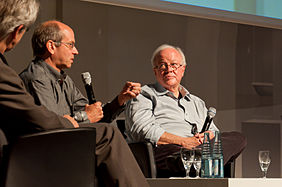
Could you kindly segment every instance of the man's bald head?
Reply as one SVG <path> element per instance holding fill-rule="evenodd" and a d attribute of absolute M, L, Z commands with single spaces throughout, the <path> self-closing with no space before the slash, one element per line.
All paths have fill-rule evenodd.
<path fill-rule="evenodd" d="M 63 36 L 63 31 L 66 30 L 72 30 L 69 26 L 63 23 L 56 20 L 50 20 L 45 22 L 44 22 L 37 27 L 34 32 L 32 39 L 32 44 L 33 52 L 34 56 L 38 56 L 39 57 L 43 56 L 46 52 L 46 43 L 50 40 L 54 41 L 55 42 L 59 42 L 62 40 Z"/>

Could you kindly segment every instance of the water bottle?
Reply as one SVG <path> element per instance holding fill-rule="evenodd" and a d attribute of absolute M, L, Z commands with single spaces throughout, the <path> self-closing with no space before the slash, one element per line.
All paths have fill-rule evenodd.
<path fill-rule="evenodd" d="M 213 161 L 213 177 L 216 178 L 224 178 L 224 166 L 223 155 L 221 142 L 220 133 L 221 132 L 217 131 L 215 133 L 213 149 L 212 157 Z"/>
<path fill-rule="evenodd" d="M 204 178 L 211 178 L 213 177 L 212 166 L 213 161 L 212 158 L 211 149 L 211 145 L 209 135 L 209 133 L 204 133 L 204 140 L 202 146 L 202 155 L 201 172 L 201 177 Z"/>

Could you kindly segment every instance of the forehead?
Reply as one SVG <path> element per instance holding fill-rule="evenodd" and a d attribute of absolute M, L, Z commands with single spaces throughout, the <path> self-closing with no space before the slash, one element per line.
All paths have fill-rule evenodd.
<path fill-rule="evenodd" d="M 63 39 L 68 40 L 74 41 L 75 40 L 74 35 L 74 33 L 72 29 L 67 27 L 65 29 L 64 27 L 61 31 L 63 35 Z"/>
<path fill-rule="evenodd" d="M 156 58 L 156 60 L 159 61 L 157 62 L 166 60 L 169 61 L 174 61 L 181 62 L 181 58 L 182 58 L 180 54 L 176 49 L 172 48 L 168 48 L 161 50 L 158 54 Z"/>

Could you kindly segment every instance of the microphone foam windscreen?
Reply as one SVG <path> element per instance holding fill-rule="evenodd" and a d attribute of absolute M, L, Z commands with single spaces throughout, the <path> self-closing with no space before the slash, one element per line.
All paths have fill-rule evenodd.
<path fill-rule="evenodd" d="M 86 84 L 90 85 L 91 83 L 91 76 L 89 72 L 83 72 L 85 73 L 81 73 L 82 79 L 84 83 L 85 84 Z"/>
<path fill-rule="evenodd" d="M 216 114 L 216 109 L 212 107 L 210 107 L 208 111 L 208 115 L 212 118 L 214 118 L 214 117 Z"/>

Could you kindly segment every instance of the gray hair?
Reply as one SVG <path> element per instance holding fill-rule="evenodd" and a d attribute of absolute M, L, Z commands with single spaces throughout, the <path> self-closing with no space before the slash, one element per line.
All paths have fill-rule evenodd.
<path fill-rule="evenodd" d="M 181 49 L 181 48 L 166 44 L 164 44 L 160 46 L 153 52 L 153 54 L 151 58 L 151 63 L 153 68 L 155 68 L 157 64 L 156 63 L 155 61 L 156 55 L 157 57 L 160 52 L 161 51 L 168 48 L 172 48 L 178 51 L 180 54 L 182 58 L 182 63 L 180 64 L 185 65 L 186 65 L 186 61 L 185 56 L 182 50 Z"/>
<path fill-rule="evenodd" d="M 0 3 L 0 41 L 4 38 L 10 33 L 14 31 L 14 29 L 21 25 L 24 25 L 24 28 L 28 28 L 30 26 L 35 22 L 39 9 L 39 2 L 36 0 L 1 0 Z"/>
<path fill-rule="evenodd" d="M 57 22 L 55 20 L 53 21 L 48 21 L 48 23 L 43 23 L 36 28 L 34 32 L 32 37 L 32 41 L 33 55 L 39 57 L 40 57 L 45 54 L 46 50 L 47 51 L 46 47 L 46 43 L 50 40 L 51 40 L 55 42 L 61 42 L 62 38 L 63 38 L 63 34 Z"/>

